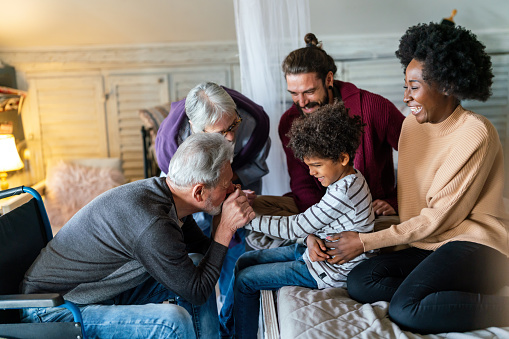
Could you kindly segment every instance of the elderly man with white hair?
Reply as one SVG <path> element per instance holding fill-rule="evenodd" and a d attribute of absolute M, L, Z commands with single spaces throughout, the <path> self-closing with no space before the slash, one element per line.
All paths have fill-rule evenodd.
<path fill-rule="evenodd" d="M 190 91 L 185 99 L 172 103 L 168 117 L 163 121 L 158 131 L 155 145 L 157 161 L 163 176 L 167 171 L 169 162 L 178 147 L 186 138 L 195 133 L 218 133 L 234 145 L 234 155 L 232 163 L 233 175 L 233 182 L 241 186 L 251 203 L 261 191 L 262 185 L 261 178 L 269 172 L 266 160 L 270 148 L 269 127 L 269 118 L 262 107 L 237 91 L 224 87 L 212 82 L 204 82 L 197 85 Z M 236 261 L 241 254 L 245 252 L 245 232 L 242 228 L 235 235 L 230 244 L 230 249 L 225 260 L 219 282 L 219 289 L 222 296 L 226 296 Z M 209 214 L 202 213 L 193 217 L 205 234 L 210 234 L 212 218 Z"/>
<path fill-rule="evenodd" d="M 123 337 L 128 338 L 218 338 L 219 328 L 214 289 L 233 234 L 255 216 L 244 192 L 232 183 L 233 173 L 230 165 L 233 154 L 232 145 L 220 135 L 200 133 L 189 137 L 180 146 L 170 162 L 167 177 L 155 177 L 126 184 L 103 193 L 78 212 L 49 243 L 26 273 L 22 286 L 22 293 L 61 293 L 65 299 L 76 303 L 82 311 L 84 330 L 88 337 L 97 338 Z M 32 308 L 23 312 L 24 322 L 48 322 L 72 319 L 70 312 L 61 308 L 44 309 Z M 202 210 L 213 215 L 221 213 L 221 219 L 211 238 L 206 237 L 194 221 L 192 214 Z M 200 253 L 204 257 L 195 265 L 188 253 Z"/>

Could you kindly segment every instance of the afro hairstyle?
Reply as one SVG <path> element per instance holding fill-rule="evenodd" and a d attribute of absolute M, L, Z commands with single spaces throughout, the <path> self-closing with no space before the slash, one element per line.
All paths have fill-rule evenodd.
<path fill-rule="evenodd" d="M 400 60 L 405 72 L 408 65 L 413 59 L 423 63 L 423 80 L 429 84 L 436 86 L 444 93 L 454 96 L 460 100 L 471 99 L 486 101 L 491 95 L 491 88 L 493 76 L 491 58 L 486 52 L 484 46 L 473 33 L 463 27 L 433 23 L 421 24 L 410 27 L 402 37 L 396 55 Z"/>
<path fill-rule="evenodd" d="M 287 135 L 290 139 L 288 147 L 290 147 L 296 157 L 301 160 L 310 157 L 317 157 L 323 159 L 330 159 L 335 162 L 341 159 L 341 154 L 348 154 L 350 158 L 349 165 L 353 165 L 354 156 L 359 145 L 364 125 L 361 120 L 360 116 L 349 116 L 349 109 L 344 106 L 343 102 L 337 100 L 332 104 L 328 104 L 321 107 L 313 113 L 300 118 L 295 121 Z"/>

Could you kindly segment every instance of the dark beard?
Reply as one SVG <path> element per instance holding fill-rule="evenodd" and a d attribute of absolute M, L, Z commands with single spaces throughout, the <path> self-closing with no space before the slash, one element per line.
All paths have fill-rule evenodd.
<path fill-rule="evenodd" d="M 312 102 L 311 102 L 307 105 L 304 107 L 312 108 L 316 106 L 322 106 L 329 103 L 329 99 L 328 90 L 326 90 L 324 99 L 322 101 Z M 299 105 L 294 102 L 294 106 L 296 106 L 301 116 L 305 116 L 307 114 L 305 113 L 304 113 L 302 109 Z"/>

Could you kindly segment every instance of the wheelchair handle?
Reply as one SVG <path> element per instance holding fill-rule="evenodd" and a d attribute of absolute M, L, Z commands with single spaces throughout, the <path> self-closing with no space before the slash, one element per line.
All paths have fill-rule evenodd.
<path fill-rule="evenodd" d="M 20 187 L 16 187 L 0 191 L 0 199 L 10 197 L 15 195 L 19 195 L 26 192 L 24 190 L 25 186 L 18 186 Z"/>

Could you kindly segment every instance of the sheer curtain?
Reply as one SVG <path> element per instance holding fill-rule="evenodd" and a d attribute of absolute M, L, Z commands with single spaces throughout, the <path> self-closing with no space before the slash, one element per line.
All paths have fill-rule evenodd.
<path fill-rule="evenodd" d="M 267 162 L 270 172 L 263 179 L 262 193 L 266 195 L 281 195 L 290 191 L 286 160 L 278 134 L 278 126 L 280 118 L 292 102 L 286 93 L 286 83 L 281 68 L 281 64 L 285 57 L 293 50 L 304 46 L 304 35 L 310 31 L 309 10 L 309 0 L 234 0 L 235 19 L 239 52 L 242 93 L 257 103 L 263 106 L 270 118 L 270 136 L 272 143 Z"/>

